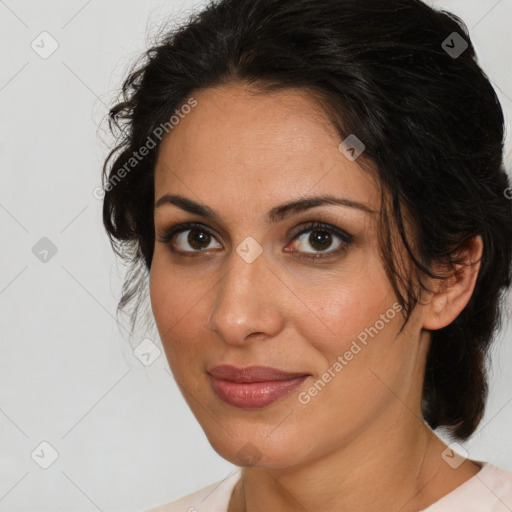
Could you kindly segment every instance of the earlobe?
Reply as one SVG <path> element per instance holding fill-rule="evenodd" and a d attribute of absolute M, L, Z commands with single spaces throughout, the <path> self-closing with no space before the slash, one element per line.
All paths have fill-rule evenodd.
<path fill-rule="evenodd" d="M 476 236 L 467 241 L 457 254 L 461 260 L 444 280 L 434 280 L 432 284 L 434 291 L 430 301 L 426 306 L 423 324 L 423 329 L 435 330 L 443 328 L 455 320 L 469 301 L 473 292 L 478 275 L 483 248 L 483 243 L 480 236 Z M 436 272 L 441 271 L 438 266 Z"/>

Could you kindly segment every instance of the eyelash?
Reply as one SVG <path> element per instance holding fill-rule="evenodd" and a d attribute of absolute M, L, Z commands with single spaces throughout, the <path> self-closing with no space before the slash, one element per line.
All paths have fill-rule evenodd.
<path fill-rule="evenodd" d="M 319 252 L 306 254 L 298 251 L 289 251 L 296 255 L 299 259 L 314 260 L 331 257 L 337 254 L 344 252 L 353 242 L 353 236 L 346 232 L 334 226 L 316 221 L 307 223 L 299 232 L 293 235 L 291 242 L 308 232 L 317 231 L 326 232 L 337 237 L 341 240 L 340 246 L 336 249 L 325 253 Z M 207 233 L 216 239 L 216 235 L 206 226 L 199 223 L 189 222 L 172 226 L 164 230 L 163 234 L 157 241 L 168 245 L 172 240 L 174 236 L 183 232 L 196 229 Z M 177 250 L 171 247 L 172 252 L 189 257 L 196 257 L 204 254 L 207 250 L 185 251 Z"/>

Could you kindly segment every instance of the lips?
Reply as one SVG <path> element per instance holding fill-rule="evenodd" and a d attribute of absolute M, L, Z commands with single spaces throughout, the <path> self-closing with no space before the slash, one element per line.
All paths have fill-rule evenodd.
<path fill-rule="evenodd" d="M 212 368 L 207 372 L 215 378 L 241 383 L 275 381 L 280 381 L 289 380 L 309 374 L 302 372 L 298 372 L 292 373 L 283 371 L 269 367 L 257 366 L 242 368 L 238 368 L 228 365 L 220 365 Z"/>
<path fill-rule="evenodd" d="M 241 408 L 259 408 L 267 406 L 288 394 L 305 381 L 311 375 L 303 372 L 287 372 L 274 368 L 259 366 L 255 366 L 244 368 L 238 368 L 228 365 L 220 365 L 207 370 L 211 378 L 212 388 L 221 400 L 233 406 Z"/>

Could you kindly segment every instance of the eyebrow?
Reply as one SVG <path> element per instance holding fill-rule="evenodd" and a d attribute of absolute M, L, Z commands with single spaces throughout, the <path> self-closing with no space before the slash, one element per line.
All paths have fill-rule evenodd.
<path fill-rule="evenodd" d="M 328 195 L 306 197 L 285 203 L 272 208 L 267 214 L 267 223 L 272 224 L 279 222 L 293 213 L 304 211 L 316 207 L 326 205 L 338 205 L 358 209 L 370 214 L 372 214 L 376 212 L 363 203 L 349 199 Z M 158 199 L 154 206 L 155 210 L 160 207 L 166 204 L 173 204 L 190 213 L 197 214 L 204 217 L 213 219 L 220 220 L 220 214 L 206 205 L 196 202 L 188 198 L 177 195 L 166 194 Z"/>

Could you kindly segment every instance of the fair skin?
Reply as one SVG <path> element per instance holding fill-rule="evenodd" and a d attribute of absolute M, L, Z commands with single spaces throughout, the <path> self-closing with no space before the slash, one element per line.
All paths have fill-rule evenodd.
<path fill-rule="evenodd" d="M 404 318 L 397 313 L 308 404 L 299 403 L 298 394 L 308 390 L 366 328 L 374 325 L 397 301 L 378 252 L 377 222 L 380 197 L 377 183 L 354 161 L 350 161 L 337 149 L 341 140 L 326 116 L 303 91 L 285 90 L 270 94 L 251 95 L 243 84 L 231 84 L 194 92 L 197 104 L 162 141 L 155 171 L 155 202 L 166 194 L 180 195 L 218 212 L 216 219 L 189 212 L 167 201 L 155 209 L 156 240 L 150 276 L 150 295 L 154 316 L 169 364 L 178 385 L 214 449 L 228 461 L 244 467 L 239 452 L 250 443 L 258 450 L 255 464 L 246 468 L 230 499 L 229 512 L 283 511 L 391 511 L 410 512 L 423 509 L 476 474 L 480 468 L 468 459 L 455 470 L 440 457 L 446 445 L 423 423 L 421 409 L 422 379 L 432 331 L 454 320 L 471 297 L 479 265 L 461 268 L 455 277 L 439 285 L 416 306 L 406 327 L 398 334 Z M 206 369 L 221 363 L 240 367 L 262 365 L 311 375 L 296 391 L 261 409 L 242 409 L 223 402 L 213 391 Z M 365 205 L 366 209 L 344 205 L 323 205 L 290 213 L 270 225 L 265 215 L 274 207 L 300 198 L 332 195 Z M 349 244 L 333 232 L 325 252 L 311 241 L 319 228 L 297 235 L 312 220 L 336 227 L 353 236 Z M 250 264 L 237 253 L 236 248 L 250 235 L 264 251 Z M 165 229 L 184 222 L 196 222 L 205 227 L 175 235 L 167 244 L 160 241 Z M 483 249 L 479 236 L 467 244 L 466 261 L 477 262 Z M 203 245 L 191 245 L 187 235 L 195 233 Z"/>

